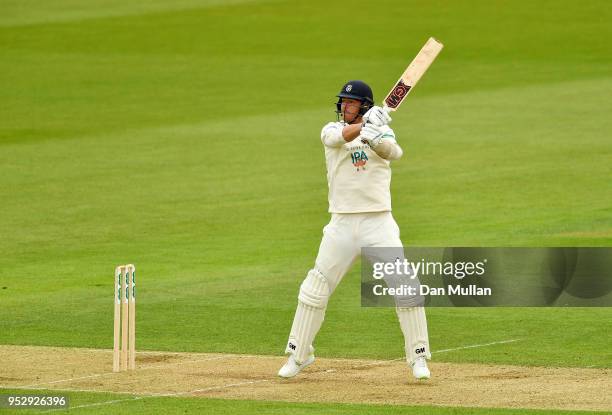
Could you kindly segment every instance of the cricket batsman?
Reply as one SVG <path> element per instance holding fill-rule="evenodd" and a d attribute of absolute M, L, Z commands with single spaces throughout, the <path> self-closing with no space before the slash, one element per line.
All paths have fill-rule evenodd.
<path fill-rule="evenodd" d="M 307 274 L 299 290 L 298 303 L 285 352 L 289 355 L 286 363 L 277 374 L 285 379 L 293 377 L 315 361 L 313 342 L 323 322 L 328 301 L 338 284 L 359 256 L 363 247 L 402 247 L 399 228 L 391 213 L 390 183 L 391 177 L 390 162 L 402 157 L 403 151 L 397 143 L 394 132 L 389 126 L 391 118 L 383 108 L 375 106 L 371 88 L 361 80 L 348 81 L 337 96 L 336 111 L 338 120 L 327 124 L 322 128 L 321 137 L 325 152 L 329 193 L 328 197 L 331 220 L 323 229 L 323 236 L 314 266 Z M 431 376 L 425 359 L 431 359 L 425 312 L 422 304 L 410 298 L 402 304 L 397 303 L 396 311 L 405 341 L 406 358 L 416 379 L 427 379 Z"/>

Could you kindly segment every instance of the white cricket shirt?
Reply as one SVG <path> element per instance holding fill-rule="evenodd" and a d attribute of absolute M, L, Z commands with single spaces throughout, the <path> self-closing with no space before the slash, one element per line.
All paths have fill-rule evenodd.
<path fill-rule="evenodd" d="M 321 134 L 321 139 L 324 144 L 327 170 L 327 176 L 329 191 L 329 213 L 355 213 L 391 211 L 391 198 L 390 191 L 391 173 L 390 162 L 380 157 L 366 144 L 362 143 L 359 137 L 347 143 L 342 137 L 342 130 L 348 124 L 341 122 L 330 122 L 323 127 Z M 384 129 L 383 139 L 396 143 L 394 131 L 386 125 Z"/>

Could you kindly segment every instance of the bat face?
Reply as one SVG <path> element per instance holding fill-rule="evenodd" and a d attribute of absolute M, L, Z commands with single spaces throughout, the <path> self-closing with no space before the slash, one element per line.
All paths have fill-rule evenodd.
<path fill-rule="evenodd" d="M 429 38 L 423 47 L 404 72 L 396 84 L 391 90 L 384 100 L 384 107 L 389 111 L 394 111 L 398 108 L 410 91 L 417 83 L 422 76 L 433 62 L 443 47 L 442 44 L 433 38 Z"/>

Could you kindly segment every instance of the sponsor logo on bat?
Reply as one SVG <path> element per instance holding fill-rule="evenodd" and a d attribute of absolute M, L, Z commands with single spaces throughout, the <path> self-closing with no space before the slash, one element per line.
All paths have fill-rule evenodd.
<path fill-rule="evenodd" d="M 385 100 L 386 105 L 390 108 L 397 108 L 404 98 L 408 93 L 411 87 L 403 83 L 404 82 L 400 79 L 389 95 Z"/>

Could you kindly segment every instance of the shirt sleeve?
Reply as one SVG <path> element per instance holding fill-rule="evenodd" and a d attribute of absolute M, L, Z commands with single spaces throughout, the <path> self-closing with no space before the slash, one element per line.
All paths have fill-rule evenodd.
<path fill-rule="evenodd" d="M 342 135 L 343 125 L 340 123 L 334 122 L 330 122 L 324 126 L 321 132 L 321 140 L 324 145 L 328 147 L 338 147 L 344 144 L 345 141 Z"/>
<path fill-rule="evenodd" d="M 396 140 L 394 131 L 388 126 L 381 127 L 383 131 L 382 137 L 382 141 L 376 146 L 374 150 L 380 157 L 390 161 L 397 160 L 401 158 L 403 154 L 403 150 L 398 144 Z"/>
<path fill-rule="evenodd" d="M 383 129 L 383 133 L 382 137 L 384 141 L 385 140 L 393 143 L 397 143 L 394 131 L 388 126 L 384 126 Z"/>

